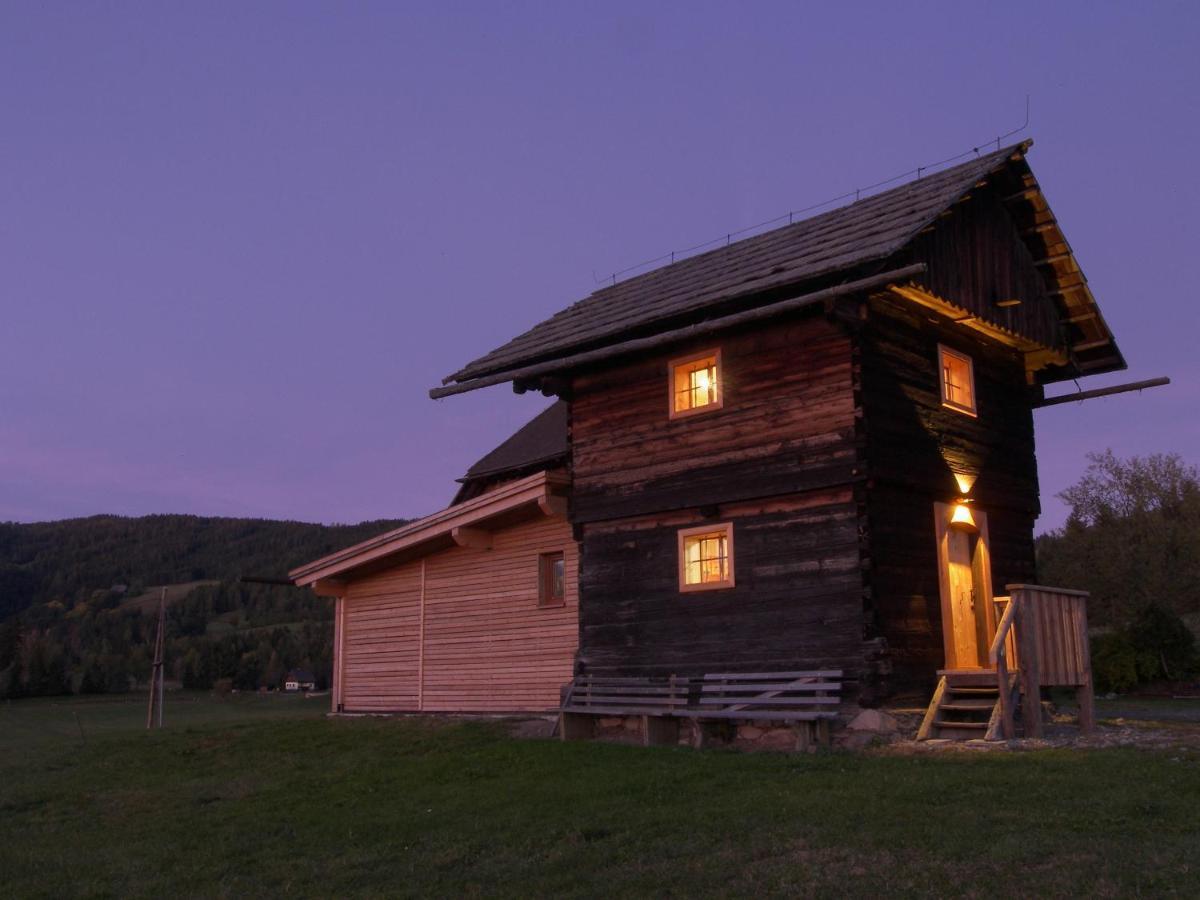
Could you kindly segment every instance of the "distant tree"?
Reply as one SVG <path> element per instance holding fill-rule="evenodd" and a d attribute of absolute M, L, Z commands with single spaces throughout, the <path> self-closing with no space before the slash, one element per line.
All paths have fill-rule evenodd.
<path fill-rule="evenodd" d="M 1092 623 L 1122 625 L 1153 604 L 1181 615 L 1200 611 L 1200 473 L 1174 453 L 1119 459 L 1110 451 L 1089 455 L 1090 465 L 1081 480 L 1058 495 L 1072 506 L 1066 526 L 1041 537 L 1038 542 L 1039 580 L 1049 584 L 1087 589 L 1093 596 L 1090 612 Z"/>

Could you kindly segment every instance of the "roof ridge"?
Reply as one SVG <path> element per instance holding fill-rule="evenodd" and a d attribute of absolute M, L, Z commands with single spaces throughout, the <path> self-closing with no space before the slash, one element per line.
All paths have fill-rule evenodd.
<path fill-rule="evenodd" d="M 443 379 L 441 383 L 462 382 L 600 343 L 616 335 L 693 314 L 721 302 L 727 302 L 759 282 L 765 289 L 804 282 L 888 257 L 972 188 L 975 180 L 999 169 L 1017 155 L 1023 156 L 1033 141 L 1024 140 L 846 204 L 665 265 L 597 290 L 566 307 Z M 793 273 L 794 281 L 776 276 Z"/>

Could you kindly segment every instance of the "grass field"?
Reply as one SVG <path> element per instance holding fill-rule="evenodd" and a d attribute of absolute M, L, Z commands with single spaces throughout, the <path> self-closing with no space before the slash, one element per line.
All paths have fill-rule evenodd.
<path fill-rule="evenodd" d="M 7 896 L 599 896 L 784 895 L 829 896 L 1196 895 L 1200 887 L 1200 753 L 1121 750 L 1078 752 L 775 755 L 512 739 L 497 723 L 323 718 L 327 698 L 274 697 L 170 699 L 164 732 L 145 733 L 141 703 L 24 701 L 0 706 L 0 894 Z"/>

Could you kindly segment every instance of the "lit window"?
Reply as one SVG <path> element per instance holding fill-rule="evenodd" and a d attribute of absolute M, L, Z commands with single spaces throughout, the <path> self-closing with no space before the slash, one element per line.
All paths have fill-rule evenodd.
<path fill-rule="evenodd" d="M 565 602 L 565 561 L 563 552 L 542 554 L 539 559 L 539 606 L 548 606 L 559 605 Z"/>
<path fill-rule="evenodd" d="M 681 591 L 693 591 L 734 587 L 733 533 L 731 524 L 682 529 L 679 533 L 679 579 Z"/>
<path fill-rule="evenodd" d="M 973 375 L 973 366 L 971 358 L 939 344 L 939 366 L 941 374 L 941 393 L 943 405 L 972 416 L 976 415 L 975 389 Z"/>
<path fill-rule="evenodd" d="M 670 414 L 672 418 L 720 408 L 722 403 L 722 393 L 720 383 L 720 351 L 710 351 L 702 354 L 672 361 L 670 365 Z"/>

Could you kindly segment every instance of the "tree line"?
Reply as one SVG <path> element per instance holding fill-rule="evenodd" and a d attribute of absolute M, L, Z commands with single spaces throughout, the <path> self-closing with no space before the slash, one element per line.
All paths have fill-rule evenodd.
<path fill-rule="evenodd" d="M 289 668 L 309 669 L 324 688 L 332 668 L 332 603 L 304 589 L 237 582 L 242 573 L 280 576 L 289 568 L 401 525 L 400 521 L 371 522 L 350 526 L 184 516 L 102 517 L 31 524 L 0 523 L 0 698 L 125 691 L 148 679 L 157 620 L 154 605 L 128 602 L 149 585 L 211 580 L 167 606 L 166 673 L 189 688 L 206 688 L 226 684 L 245 690 L 279 686 Z"/>
<path fill-rule="evenodd" d="M 1200 473 L 1174 453 L 1121 459 L 1108 451 L 1089 455 L 1089 465 L 1082 479 L 1059 495 L 1072 507 L 1065 526 L 1038 538 L 1038 575 L 1042 583 L 1089 590 L 1089 625 L 1103 630 L 1091 640 L 1094 673 L 1099 689 L 1123 691 L 1149 681 L 1180 681 L 1194 676 L 1199 666 L 1193 629 L 1200 626 Z"/>

